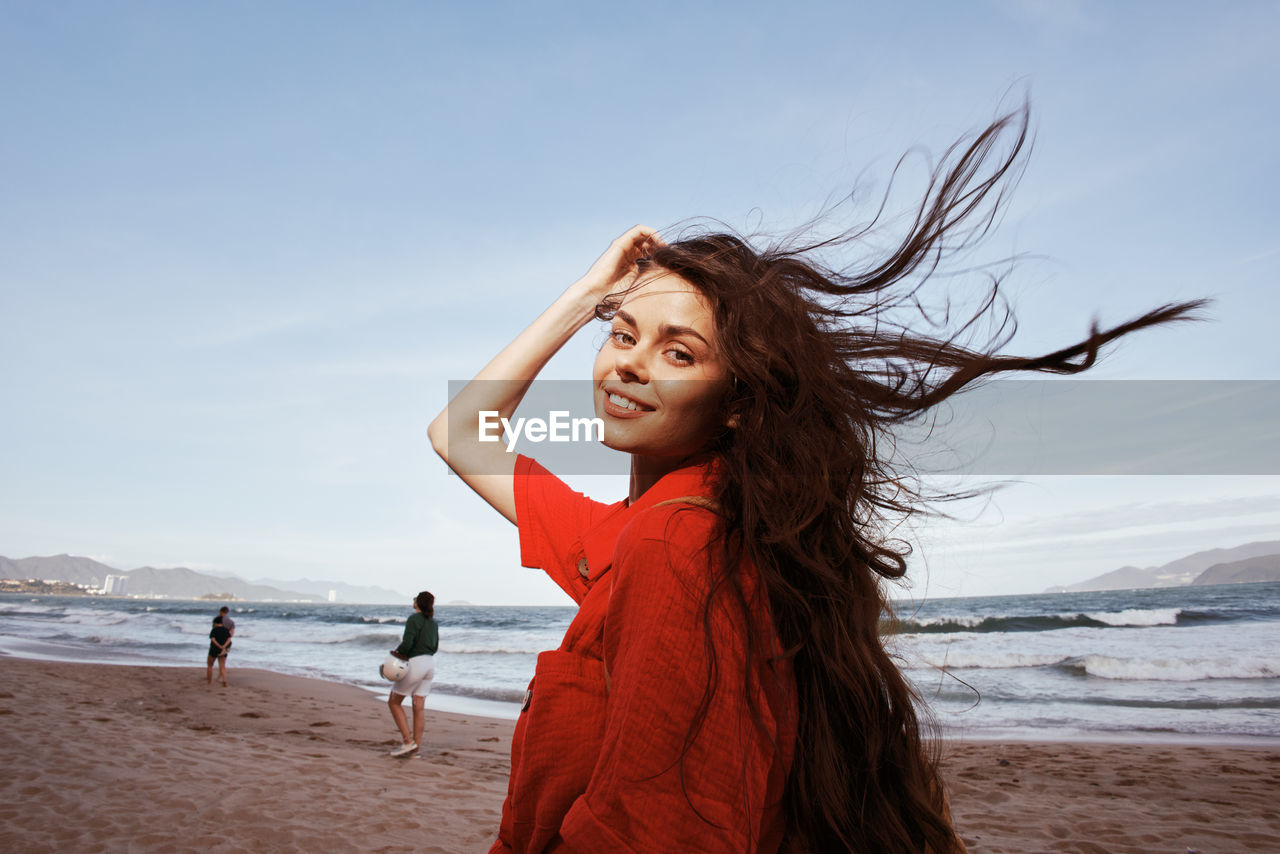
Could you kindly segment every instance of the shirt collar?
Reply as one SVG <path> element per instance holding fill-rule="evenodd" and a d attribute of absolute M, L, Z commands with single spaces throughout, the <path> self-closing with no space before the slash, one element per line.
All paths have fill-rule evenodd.
<path fill-rule="evenodd" d="M 638 514 L 663 502 L 689 496 L 710 498 L 714 493 L 714 466 L 710 460 L 703 458 L 669 472 L 631 504 L 624 501 L 615 504 L 607 516 L 583 536 L 582 541 L 588 571 L 587 580 L 594 581 L 611 567 L 616 541 L 623 528 Z"/>

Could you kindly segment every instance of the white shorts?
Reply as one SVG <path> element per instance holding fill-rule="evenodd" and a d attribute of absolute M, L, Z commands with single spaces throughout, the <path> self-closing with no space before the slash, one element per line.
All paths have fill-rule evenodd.
<path fill-rule="evenodd" d="M 410 695 L 428 697 L 434 676 L 434 655 L 419 655 L 408 659 L 409 671 L 405 676 L 393 684 L 391 689 L 392 693 L 406 696 Z"/>

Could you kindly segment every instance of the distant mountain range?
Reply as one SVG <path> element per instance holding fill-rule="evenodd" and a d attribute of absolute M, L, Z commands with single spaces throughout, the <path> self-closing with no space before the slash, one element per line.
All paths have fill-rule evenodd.
<path fill-rule="evenodd" d="M 147 567 L 131 570 L 115 569 L 87 557 L 64 555 L 15 559 L 0 557 L 0 579 L 32 579 L 66 582 L 90 588 L 103 589 L 108 575 L 125 577 L 124 595 L 188 599 L 229 594 L 238 599 L 256 601 L 327 601 L 329 591 L 334 590 L 338 601 L 363 604 L 399 603 L 406 599 L 406 594 L 376 586 L 355 586 L 340 582 L 314 581 L 282 581 L 248 582 L 234 576 L 203 574 L 187 568 L 162 569 Z"/>
<path fill-rule="evenodd" d="M 1214 549 L 1195 553 L 1160 566 L 1144 568 L 1126 566 L 1072 585 L 1050 587 L 1045 592 L 1074 592 L 1261 582 L 1280 581 L 1280 540 L 1249 543 L 1229 549 Z"/>

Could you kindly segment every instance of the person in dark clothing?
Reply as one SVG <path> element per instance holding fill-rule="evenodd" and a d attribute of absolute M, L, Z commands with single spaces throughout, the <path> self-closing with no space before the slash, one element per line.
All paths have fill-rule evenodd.
<path fill-rule="evenodd" d="M 226 665 L 228 650 L 230 646 L 230 631 L 224 626 L 222 617 L 218 616 L 213 619 L 213 626 L 209 636 L 210 642 L 207 661 L 206 677 L 207 685 L 212 683 L 212 670 L 215 659 L 219 666 L 219 673 L 218 680 L 225 688 L 227 684 L 226 675 Z"/>
<path fill-rule="evenodd" d="M 404 758 L 417 755 L 422 738 L 425 720 L 425 704 L 434 676 L 434 655 L 438 648 L 438 626 L 433 617 L 434 594 L 422 590 L 413 601 L 415 612 L 408 618 L 401 643 L 391 654 L 408 662 L 408 673 L 393 685 L 388 700 L 392 716 L 402 737 L 402 745 L 391 752 L 392 756 Z M 413 726 L 411 734 L 402 703 L 405 697 L 411 695 L 413 699 Z"/>

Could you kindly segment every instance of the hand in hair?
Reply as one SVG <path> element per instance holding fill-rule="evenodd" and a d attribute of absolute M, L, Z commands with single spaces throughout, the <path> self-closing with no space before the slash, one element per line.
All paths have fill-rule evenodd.
<path fill-rule="evenodd" d="M 636 278 L 638 271 L 637 262 L 651 251 L 663 245 L 654 229 L 643 225 L 636 225 L 614 240 L 606 250 L 592 265 L 587 272 L 574 286 L 585 291 L 596 304 L 609 295 L 626 289 Z"/>

